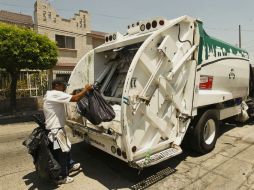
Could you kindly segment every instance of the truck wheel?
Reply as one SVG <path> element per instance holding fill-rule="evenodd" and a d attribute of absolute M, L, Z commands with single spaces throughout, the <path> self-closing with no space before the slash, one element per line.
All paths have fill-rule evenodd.
<path fill-rule="evenodd" d="M 203 154 L 207 153 L 213 150 L 215 146 L 217 140 L 218 134 L 218 129 L 219 123 L 217 114 L 215 110 L 206 110 L 196 122 L 194 122 L 193 136 L 191 139 L 192 148 L 196 151 Z"/>

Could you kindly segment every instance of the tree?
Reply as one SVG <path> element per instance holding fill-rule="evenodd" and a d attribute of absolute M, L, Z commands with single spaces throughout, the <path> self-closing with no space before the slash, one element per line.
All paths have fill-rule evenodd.
<path fill-rule="evenodd" d="M 46 36 L 38 34 L 31 30 L 11 25 L 0 23 L 0 68 L 4 69 L 9 73 L 11 77 L 10 96 L 10 106 L 12 111 L 16 111 L 16 94 L 17 80 L 21 69 L 35 69 L 44 70 L 49 69 L 56 65 L 57 61 L 57 45 Z"/>

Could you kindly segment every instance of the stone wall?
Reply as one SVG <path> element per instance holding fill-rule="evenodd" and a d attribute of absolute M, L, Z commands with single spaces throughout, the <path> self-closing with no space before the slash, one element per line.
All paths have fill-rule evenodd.
<path fill-rule="evenodd" d="M 34 111 L 42 110 L 43 102 L 43 97 L 27 97 L 25 98 L 21 98 L 17 99 L 17 112 L 21 112 Z M 10 106 L 9 99 L 1 101 L 0 102 L 0 114 L 3 115 L 8 114 L 9 110 L 10 110 Z"/>

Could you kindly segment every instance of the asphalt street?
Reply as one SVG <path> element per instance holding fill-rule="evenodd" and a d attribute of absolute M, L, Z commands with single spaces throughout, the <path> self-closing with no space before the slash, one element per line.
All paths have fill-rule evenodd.
<path fill-rule="evenodd" d="M 73 143 L 72 150 L 72 157 L 82 164 L 82 170 L 78 173 L 74 174 L 74 182 L 66 185 L 57 186 L 53 183 L 41 179 L 35 171 L 31 156 L 27 153 L 27 149 L 21 144 L 36 126 L 32 121 L 26 123 L 19 123 L 4 125 L 0 125 L 0 190 L 31 190 L 35 189 L 44 190 L 57 189 L 76 190 L 87 189 L 91 190 L 116 189 L 159 189 L 163 190 L 168 189 L 207 189 L 216 190 L 221 189 L 236 190 L 254 189 L 254 125 L 249 124 L 245 125 L 229 124 L 223 124 L 220 135 L 215 148 L 211 153 L 202 156 L 198 155 L 191 151 L 185 150 L 183 154 L 141 171 L 131 168 L 125 163 L 97 149 L 90 146 L 83 142 L 80 142 L 78 138 L 70 136 Z"/>

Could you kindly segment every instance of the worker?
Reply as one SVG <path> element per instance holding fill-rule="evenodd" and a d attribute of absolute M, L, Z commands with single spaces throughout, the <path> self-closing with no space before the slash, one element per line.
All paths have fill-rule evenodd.
<path fill-rule="evenodd" d="M 76 94 L 72 95 L 65 93 L 66 88 L 68 84 L 61 78 L 57 78 L 52 81 L 52 90 L 48 90 L 45 95 L 44 98 L 43 110 L 45 118 L 46 129 L 49 130 L 48 137 L 51 143 L 50 143 L 49 147 L 51 150 L 53 155 L 60 165 L 61 167 L 61 172 L 59 177 L 55 180 L 57 184 L 64 184 L 73 182 L 75 180 L 69 176 L 69 172 L 80 170 L 80 163 L 75 163 L 71 158 L 70 154 L 71 144 L 67 136 L 64 128 L 66 119 L 66 116 L 64 104 L 71 102 L 76 102 L 82 98 L 86 93 L 92 89 L 92 86 L 87 84 L 83 90 Z"/>

